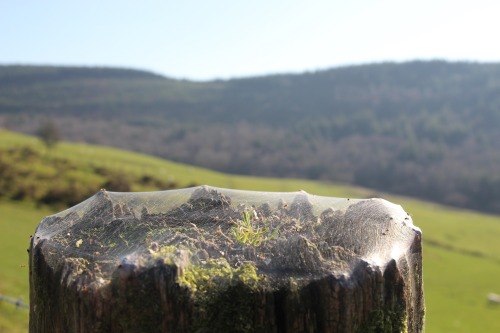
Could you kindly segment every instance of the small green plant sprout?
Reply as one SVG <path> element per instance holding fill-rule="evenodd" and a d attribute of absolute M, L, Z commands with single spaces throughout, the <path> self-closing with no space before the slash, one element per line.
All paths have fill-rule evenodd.
<path fill-rule="evenodd" d="M 255 218 L 256 214 L 254 210 L 245 210 L 243 213 L 242 218 L 235 221 L 236 226 L 232 227 L 230 231 L 232 236 L 241 244 L 246 245 L 250 245 L 256 247 L 260 246 L 263 242 L 274 239 L 277 239 L 279 230 L 281 224 L 272 231 L 270 230 L 270 226 L 264 221 L 264 226 L 255 225 Z"/>

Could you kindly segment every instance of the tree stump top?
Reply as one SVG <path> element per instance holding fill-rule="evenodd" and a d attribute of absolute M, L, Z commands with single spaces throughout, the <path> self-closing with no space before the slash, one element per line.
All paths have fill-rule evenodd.
<path fill-rule="evenodd" d="M 380 199 L 344 199 L 315 196 L 304 192 L 278 193 L 229 190 L 205 186 L 187 189 L 146 193 L 119 193 L 102 190 L 89 199 L 74 207 L 43 219 L 36 230 L 31 247 L 31 266 L 50 271 L 56 282 L 39 277 L 32 278 L 32 304 L 44 304 L 43 285 L 58 283 L 80 294 L 100 295 L 100 302 L 110 299 L 120 283 L 133 280 L 140 285 L 142 276 L 167 269 L 174 278 L 172 286 L 179 289 L 177 297 L 189 299 L 188 304 L 197 304 L 186 316 L 199 317 L 206 321 L 202 323 L 181 325 L 175 330 L 188 331 L 213 320 L 211 312 L 215 301 L 221 307 L 235 307 L 236 303 L 221 296 L 233 287 L 238 286 L 231 298 L 238 297 L 238 290 L 244 291 L 246 296 L 270 293 L 277 295 L 284 290 L 299 292 L 319 281 L 342 281 L 339 285 L 349 289 L 355 284 L 363 285 L 366 278 L 377 272 L 379 278 L 368 283 L 384 285 L 383 279 L 392 279 L 401 285 L 401 290 L 385 296 L 395 300 L 377 300 L 375 294 L 360 302 L 379 304 L 391 303 L 391 311 L 402 310 L 390 327 L 400 323 L 399 331 L 419 332 L 423 325 L 423 293 L 421 289 L 421 230 L 413 225 L 411 217 L 399 206 Z M 377 323 L 377 306 L 359 315 L 361 324 L 352 323 L 358 330 Z M 33 309 L 32 320 L 40 322 Z M 387 322 L 390 315 L 382 314 Z M 252 316 L 256 316 L 254 306 Z"/>

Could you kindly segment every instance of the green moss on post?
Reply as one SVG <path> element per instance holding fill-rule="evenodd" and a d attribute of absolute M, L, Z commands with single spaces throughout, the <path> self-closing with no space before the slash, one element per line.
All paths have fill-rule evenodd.
<path fill-rule="evenodd" d="M 370 314 L 368 322 L 364 324 L 358 332 L 359 333 L 407 333 L 406 316 L 404 309 L 401 309 L 398 311 L 377 309 L 370 312 Z"/>
<path fill-rule="evenodd" d="M 254 310 L 253 299 L 259 288 L 264 288 L 259 283 L 263 278 L 258 276 L 254 266 L 245 264 L 233 269 L 225 259 L 219 259 L 209 261 L 199 266 L 191 265 L 186 268 L 179 277 L 179 284 L 187 288 L 192 295 L 195 303 L 193 318 L 193 331 L 208 329 L 213 332 L 255 332 L 254 321 Z"/>

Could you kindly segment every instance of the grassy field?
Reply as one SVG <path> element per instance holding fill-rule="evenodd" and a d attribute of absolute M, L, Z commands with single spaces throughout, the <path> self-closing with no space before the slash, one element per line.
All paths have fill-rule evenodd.
<path fill-rule="evenodd" d="M 426 319 L 426 333 L 441 332 L 500 332 L 500 305 L 495 306 L 488 304 L 486 297 L 489 292 L 500 293 L 500 220 L 498 216 L 485 215 L 467 211 L 462 211 L 404 198 L 391 198 L 391 200 L 400 204 L 411 214 L 415 224 L 423 230 L 424 250 L 424 284 L 427 310 Z"/>
<path fill-rule="evenodd" d="M 500 332 L 500 306 L 488 305 L 486 295 L 491 292 L 500 293 L 500 217 L 449 208 L 408 198 L 380 195 L 388 200 L 402 205 L 405 210 L 411 214 L 415 224 L 424 231 L 424 282 L 427 312 L 426 321 L 426 332 Z M 342 185 L 291 179 L 270 179 L 251 177 L 232 176 L 167 161 L 148 156 L 101 147 L 78 144 L 61 143 L 48 153 L 84 164 L 98 165 L 136 175 L 153 174 L 173 179 L 182 186 L 200 184 L 239 189 L 270 191 L 296 191 L 301 189 L 313 194 L 342 197 L 371 197 L 371 191 Z M 37 207 L 31 203 L 2 200 L 0 206 L 0 294 L 15 298 L 21 297 L 28 302 L 28 285 L 27 250 L 30 235 L 42 217 L 52 212 L 49 208 Z M 0 301 L 0 332 L 27 332 L 28 311 Z M 0 130 L 0 147 L 11 147 L 17 145 L 29 145 L 38 150 L 45 150 L 44 146 L 36 139 Z"/>
<path fill-rule="evenodd" d="M 29 303 L 28 260 L 27 250 L 29 246 L 30 236 L 34 231 L 37 224 L 44 216 L 51 214 L 51 210 L 36 208 L 34 205 L 27 203 L 0 201 L 0 294 L 17 299 L 21 297 L 24 303 Z M 12 304 L 0 301 L 0 333 L 7 333 L 28 332 L 28 310 L 23 308 L 17 308 Z"/>

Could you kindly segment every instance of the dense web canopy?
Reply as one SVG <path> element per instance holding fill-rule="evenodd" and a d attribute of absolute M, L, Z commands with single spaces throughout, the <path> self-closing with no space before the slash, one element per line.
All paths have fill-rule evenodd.
<path fill-rule="evenodd" d="M 60 265 L 68 261 L 78 261 L 82 272 L 99 275 L 95 283 L 106 283 L 114 271 L 125 265 L 137 265 L 143 268 L 156 264 L 158 259 L 174 263 L 184 269 L 192 264 L 201 266 L 223 261 L 234 268 L 244 265 L 250 265 L 269 278 L 291 277 L 306 278 L 312 274 L 349 274 L 359 260 L 383 264 L 404 255 L 403 251 L 419 236 L 418 228 L 414 227 L 410 218 L 400 207 L 380 199 L 357 200 L 322 197 L 310 195 L 305 192 L 287 193 L 256 192 L 221 189 L 204 186 L 188 189 L 146 193 L 116 193 L 103 190 L 81 204 L 55 215 L 45 218 L 40 224 L 36 232 L 34 243 L 46 242 L 47 259 L 54 265 Z"/>
<path fill-rule="evenodd" d="M 400 274 L 409 277 L 415 260 L 413 253 L 420 255 L 420 230 L 412 224 L 410 216 L 399 206 L 380 199 L 346 199 L 315 196 L 304 192 L 280 193 L 243 191 L 202 186 L 186 189 L 157 192 L 135 193 L 100 192 L 77 206 L 43 219 L 37 229 L 32 241 L 32 264 L 35 268 L 40 260 L 50 267 L 50 272 L 59 272 L 64 283 L 79 291 L 104 291 L 110 284 L 125 276 L 139 276 L 141 272 L 158 271 L 158 267 L 172 267 L 175 277 L 175 283 L 201 304 L 215 294 L 238 283 L 250 288 L 277 290 L 284 287 L 300 288 L 314 280 L 329 276 L 348 282 L 360 267 L 375 266 L 383 272 L 386 266 L 396 262 L 404 262 Z M 405 288 L 409 294 L 422 281 L 407 281 Z"/>

